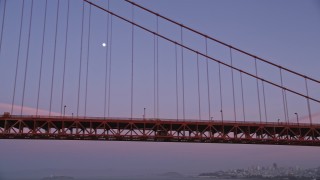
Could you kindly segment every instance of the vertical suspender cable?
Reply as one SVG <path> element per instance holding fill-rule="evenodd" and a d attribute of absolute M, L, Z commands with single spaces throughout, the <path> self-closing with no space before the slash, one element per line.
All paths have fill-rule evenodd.
<path fill-rule="evenodd" d="M 91 29 L 91 5 L 90 3 L 89 10 L 89 14 L 88 31 L 87 48 L 87 58 L 86 75 L 86 79 L 85 96 L 85 108 L 84 115 L 86 118 L 87 112 L 87 104 L 88 88 L 88 84 L 89 68 L 90 52 L 90 45 Z"/>
<path fill-rule="evenodd" d="M 109 13 L 107 13 L 107 33 L 106 42 L 107 46 L 106 47 L 106 57 L 105 74 L 105 82 L 104 86 L 105 84 L 104 91 L 104 117 L 106 117 L 106 113 L 107 107 L 106 108 L 107 102 L 107 86 L 108 80 L 107 82 L 108 78 L 108 60 L 109 44 Z M 109 8 L 109 0 L 108 0 L 107 7 L 108 10 Z"/>
<path fill-rule="evenodd" d="M 210 85 L 209 81 L 210 83 L 209 74 L 209 68 L 208 61 L 209 61 L 207 57 L 206 58 L 206 67 L 207 81 L 207 85 L 208 101 L 208 115 L 209 115 L 208 119 L 211 120 L 211 106 L 210 99 L 211 101 L 210 92 Z M 207 36 L 205 39 L 205 55 L 208 56 L 208 47 Z"/>
<path fill-rule="evenodd" d="M 197 60 L 197 74 L 198 88 L 198 106 L 199 116 L 199 120 L 201 120 L 201 103 L 200 88 L 200 79 L 199 75 L 200 77 L 199 72 L 199 57 L 197 52 L 196 56 Z"/>
<path fill-rule="evenodd" d="M 263 95 L 264 107 L 265 117 L 265 121 L 268 122 L 267 111 L 266 95 L 265 90 L 264 81 L 262 81 L 262 85 Z"/>
<path fill-rule="evenodd" d="M 61 92 L 62 96 L 61 97 L 61 111 L 60 111 L 62 115 L 63 110 L 64 98 L 64 94 L 65 78 L 65 73 L 67 57 L 67 52 L 68 40 L 68 36 L 69 20 L 69 8 L 70 0 L 68 0 L 67 3 L 67 19 L 66 26 L 65 43 L 65 49 L 64 56 L 63 73 L 62 89 Z"/>
<path fill-rule="evenodd" d="M 178 90 L 178 56 L 177 49 L 177 45 L 175 42 L 175 71 L 176 75 L 175 73 L 176 79 L 176 114 L 177 112 L 176 117 L 178 121 L 179 118 L 179 105 Z"/>
<path fill-rule="evenodd" d="M 3 0 L 4 4 L 2 18 L 1 28 L 0 41 L 0 56 L 1 58 L 2 43 L 3 41 L 2 40 L 4 28 L 4 25 L 6 13 L 6 0 Z"/>
<path fill-rule="evenodd" d="M 256 81 L 257 91 L 258 101 L 259 115 L 260 124 L 262 122 L 261 107 L 260 96 L 259 83 L 257 78 Z M 258 76 L 257 61 L 255 57 L 254 61 L 255 59 L 255 75 Z"/>
<path fill-rule="evenodd" d="M 257 83 L 257 90 L 259 95 L 258 96 L 258 101 L 260 98 L 259 83 Z M 305 96 L 304 95 L 297 92 L 293 91 L 289 89 L 286 89 L 291 92 L 292 92 L 301 96 Z M 221 64 L 228 66 L 229 65 L 224 64 L 223 62 L 219 62 L 219 61 L 209 57 L 207 57 Z M 280 87 L 277 84 L 274 83 L 269 81 L 264 81 L 266 82 L 278 87 Z M 136 25 L 143 29 L 147 31 L 152 33 L 152 31 L 142 27 L 140 25 Z M 184 47 L 185 48 L 186 48 L 190 50 L 191 51 L 195 51 L 193 50 L 192 49 L 185 46 L 181 45 L 182 51 Z M 259 102 L 260 110 L 259 112 L 260 116 L 261 117 L 261 102 Z M 167 40 L 172 42 L 173 41 L 169 39 L 160 35 L 163 38 Z M 253 75 L 249 73 L 243 72 L 244 73 L 248 75 L 253 77 Z M 127 20 L 118 16 L 120 18 L 130 23 L 131 22 Z M 261 78 L 259 77 L 255 77 L 255 79 L 259 80 L 260 79 L 261 81 Z M 181 25 L 181 29 L 185 28 L 183 27 L 185 26 Z M 309 97 L 312 100 L 318 101 L 314 99 Z M 281 87 L 280 88 L 284 89 L 286 87 Z M 289 113 L 285 113 L 287 117 L 288 114 Z M 235 69 L 239 71 L 239 69 L 235 68 Z M 202 56 L 204 55 L 200 53 Z M 260 119 L 261 122 L 261 118 L 260 118 Z"/>
<path fill-rule="evenodd" d="M 281 92 L 282 90 L 282 95 L 283 103 L 284 111 L 285 121 L 288 122 L 288 121 L 287 112 L 286 114 L 287 110 L 287 109 L 285 101 L 285 97 L 284 93 L 285 93 L 284 89 L 282 87 Z M 283 87 L 283 83 L 282 72 L 281 66 L 279 69 L 280 70 L 280 74 L 281 86 Z"/>
<path fill-rule="evenodd" d="M 27 76 L 28 65 L 29 59 L 30 42 L 31 30 L 32 23 L 33 9 L 33 0 L 31 0 L 31 6 L 30 13 L 29 26 L 28 35 L 27 44 L 28 42 L 27 47 L 26 64 L 25 66 L 24 77 L 23 89 L 22 96 L 22 103 L 21 108 L 20 115 L 22 115 L 24 106 L 25 95 L 25 91 Z"/>
<path fill-rule="evenodd" d="M 185 100 L 184 85 L 184 63 L 183 48 L 181 45 L 181 50 L 182 66 L 182 92 L 183 108 L 183 120 L 185 120 Z M 183 28 L 181 25 L 181 43 L 183 46 Z"/>
<path fill-rule="evenodd" d="M 237 121 L 236 108 L 235 92 L 234 81 L 234 79 L 233 68 L 231 68 L 231 72 L 232 84 L 233 100 L 234 111 L 234 115 L 235 121 Z M 232 54 L 232 50 L 230 47 L 230 54 L 231 66 L 233 67 L 233 59 Z"/>
<path fill-rule="evenodd" d="M 222 123 L 224 119 L 223 114 L 223 101 L 222 92 L 222 88 L 221 73 L 221 66 L 220 68 L 221 64 L 219 63 L 218 62 L 218 67 L 219 79 L 219 83 L 220 97 L 220 111 Z"/>
<path fill-rule="evenodd" d="M 311 112 L 310 101 L 308 97 L 309 97 L 309 93 L 307 81 L 307 79 L 305 76 L 305 84 L 307 96 L 306 100 L 307 100 L 308 111 L 310 124 L 312 125 L 312 117 Z"/>
<path fill-rule="evenodd" d="M 242 71 L 240 71 L 240 77 L 241 89 L 242 101 L 242 105 L 243 109 L 242 107 L 243 113 L 243 120 L 246 121 L 245 111 L 245 107 L 244 94 L 243 82 Z"/>
<path fill-rule="evenodd" d="M 108 111 L 107 113 L 109 118 L 110 116 L 110 110 L 111 94 L 111 76 L 112 72 L 111 74 L 112 66 L 112 33 L 113 29 L 112 24 L 113 20 L 112 19 L 113 16 L 111 14 L 110 19 L 110 43 L 109 48 L 110 46 L 109 51 L 109 67 L 108 84 Z"/>
<path fill-rule="evenodd" d="M 14 86 L 13 91 L 13 95 L 11 107 L 11 114 L 13 114 L 13 111 L 15 99 L 15 95 L 17 79 L 19 63 L 20 55 L 21 38 L 23 25 L 24 11 L 24 7 L 25 1 L 23 0 L 22 4 L 21 15 L 20 19 L 21 19 L 20 23 L 19 38 L 18 49 L 16 62 L 15 75 Z"/>
<path fill-rule="evenodd" d="M 156 78 L 157 94 L 157 118 L 159 118 L 159 39 L 157 35 L 156 38 Z M 159 26 L 158 15 L 156 20 L 157 24 L 157 34 L 159 31 Z"/>
<path fill-rule="evenodd" d="M 156 96 L 157 98 L 156 93 L 156 36 L 154 33 L 153 40 L 153 45 L 154 61 L 154 118 L 156 118 Z"/>
<path fill-rule="evenodd" d="M 284 96 L 286 108 L 286 113 L 288 124 L 289 122 L 289 115 L 288 111 L 289 111 L 287 100 L 287 98 L 286 93 L 287 95 L 285 88 L 284 90 Z"/>
<path fill-rule="evenodd" d="M 47 1 L 49 0 L 46 0 L 45 3 L 45 8 L 43 26 L 42 40 L 41 53 L 40 67 L 39 78 L 38 85 L 37 102 L 36 115 L 38 115 L 39 105 L 40 94 L 41 88 L 42 71 L 43 67 L 43 61 L 44 47 L 46 27 L 46 23 L 47 9 Z"/>
<path fill-rule="evenodd" d="M 78 94 L 77 103 L 77 117 L 79 116 L 79 112 L 80 98 L 80 93 L 81 83 L 81 79 L 82 63 L 82 58 L 83 42 L 83 38 L 84 22 L 84 3 L 83 1 L 82 8 L 82 12 L 81 29 L 81 36 L 80 40 L 81 38 L 80 47 L 80 55 L 79 59 L 80 59 L 79 65 L 79 69 L 78 84 L 78 92 L 77 96 Z"/>
<path fill-rule="evenodd" d="M 131 38 L 131 112 L 130 116 L 132 120 L 133 117 L 133 88 L 134 84 L 133 80 L 134 70 L 133 64 L 134 66 L 134 26 L 132 23 L 131 33 L 132 33 L 131 36 L 132 40 Z M 134 21 L 134 7 L 132 4 L 132 22 Z"/>
<path fill-rule="evenodd" d="M 51 89 L 50 98 L 49 117 L 50 115 L 51 117 L 52 103 L 53 91 L 54 79 L 55 69 L 56 53 L 57 35 L 59 20 L 59 6 L 60 0 L 58 0 L 57 7 L 56 15 L 55 34 L 54 51 L 53 63 L 52 70 Z"/>
<path fill-rule="evenodd" d="M 4 5 L 2 17 L 1 33 L 0 36 L 0 54 L 1 56 L 2 44 L 2 40 L 4 28 L 4 25 L 6 13 L 6 4 L 7 0 L 4 0 Z"/>

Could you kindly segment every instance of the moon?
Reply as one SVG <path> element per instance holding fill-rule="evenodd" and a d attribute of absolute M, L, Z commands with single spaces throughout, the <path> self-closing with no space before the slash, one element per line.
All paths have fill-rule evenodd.
<path fill-rule="evenodd" d="M 102 46 L 105 47 L 106 47 L 106 43 L 102 43 Z"/>

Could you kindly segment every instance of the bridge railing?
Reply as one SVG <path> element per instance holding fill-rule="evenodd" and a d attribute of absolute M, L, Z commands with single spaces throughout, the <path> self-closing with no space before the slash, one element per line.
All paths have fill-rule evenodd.
<path fill-rule="evenodd" d="M 318 124 L 314 124 L 310 125 L 310 123 L 306 123 L 286 122 L 264 122 L 250 121 L 246 121 L 218 120 L 209 120 L 187 119 L 177 119 L 155 118 L 138 118 L 116 117 L 99 117 L 77 116 L 55 116 L 35 115 L 4 115 L 0 117 L 0 120 L 13 119 L 17 120 L 22 119 L 28 119 L 39 120 L 43 119 L 58 120 L 89 120 L 115 120 L 120 122 L 121 121 L 145 121 L 152 122 L 156 121 L 169 122 L 184 122 L 189 123 L 187 122 L 198 123 L 211 123 L 232 124 L 236 124 L 243 125 L 241 124 L 249 125 L 247 124 L 258 125 L 271 125 L 278 126 L 276 125 L 282 126 L 286 125 L 295 126 L 318 126 Z"/>

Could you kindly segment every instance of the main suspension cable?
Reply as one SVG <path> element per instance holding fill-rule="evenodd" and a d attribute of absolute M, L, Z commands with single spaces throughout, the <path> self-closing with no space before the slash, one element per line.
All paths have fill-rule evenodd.
<path fill-rule="evenodd" d="M 205 34 L 198 31 L 187 26 L 177 22 L 160 14 L 150 10 L 136 3 L 131 0 L 124 0 L 127 2 L 132 4 L 137 7 L 157 16 L 161 17 L 163 19 L 176 25 L 186 29 L 199 35 L 205 37 L 209 39 L 225 46 L 233 49 L 239 52 L 254 58 L 258 60 L 271 65 L 282 69 L 291 73 L 315 82 L 320 83 L 320 81 L 315 79 L 299 73 L 289 69 L 283 67 L 277 64 L 271 62 L 265 59 L 261 58 L 257 56 L 242 50 L 231 45 L 223 42 Z M 87 0 L 83 0 L 89 3 L 93 3 Z"/>
<path fill-rule="evenodd" d="M 298 92 L 282 86 L 275 83 L 256 76 L 250 73 L 244 71 L 236 67 L 233 67 L 217 59 L 207 56 L 203 53 L 197 51 L 189 47 L 170 39 L 169 38 L 165 36 L 155 32 L 142 26 L 127 19 L 123 17 L 101 7 L 87 0 L 83 0 L 86 2 L 92 5 L 101 10 L 111 14 L 112 15 L 126 22 L 134 25 L 145 31 L 146 31 L 152 34 L 155 34 L 165 40 L 172 43 L 177 43 L 180 47 L 188 50 L 195 53 L 199 53 L 201 56 L 209 58 L 211 60 L 238 71 L 242 71 L 243 73 L 256 79 L 263 80 L 267 83 L 277 87 L 280 88 L 286 89 L 286 90 L 302 97 L 304 97 L 316 102 L 320 103 L 320 100 L 310 97 L 307 96 Z"/>

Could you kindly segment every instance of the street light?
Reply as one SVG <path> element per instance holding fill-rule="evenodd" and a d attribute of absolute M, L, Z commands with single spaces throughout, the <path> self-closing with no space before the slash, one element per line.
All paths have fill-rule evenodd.
<path fill-rule="evenodd" d="M 299 124 L 299 120 L 298 113 L 293 113 L 296 115 L 297 123 L 298 124 Z"/>
<path fill-rule="evenodd" d="M 63 116 L 65 116 L 66 107 L 68 106 L 64 105 L 64 111 Z"/>
<path fill-rule="evenodd" d="M 278 119 L 278 125 L 280 120 L 281 119 Z"/>
<path fill-rule="evenodd" d="M 213 119 L 213 117 L 210 117 L 211 122 Z"/>
<path fill-rule="evenodd" d="M 144 118 L 145 120 L 146 112 L 146 108 L 144 108 L 143 120 Z"/>

